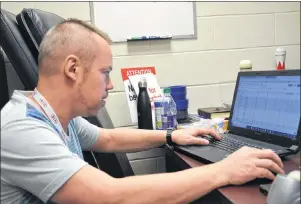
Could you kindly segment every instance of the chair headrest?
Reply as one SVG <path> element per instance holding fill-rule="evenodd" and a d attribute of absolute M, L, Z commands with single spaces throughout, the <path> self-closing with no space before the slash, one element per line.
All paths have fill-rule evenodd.
<path fill-rule="evenodd" d="M 26 40 L 28 44 L 32 44 L 33 45 L 35 49 L 34 54 L 37 60 L 39 51 L 39 46 L 44 36 L 48 30 L 57 24 L 65 20 L 64 19 L 64 18 L 52 13 L 44 11 L 42 11 L 38 9 L 24 8 L 17 16 L 16 18 L 23 35 L 24 39 Z"/>
<path fill-rule="evenodd" d="M 1 8 L 0 21 L 0 34 L 1 32 L 0 44 L 2 47 L 8 58 L 12 64 L 21 80 L 27 90 L 33 89 L 36 86 L 38 78 L 37 64 L 35 59 L 31 51 L 31 49 L 24 40 L 22 34 L 19 29 L 18 25 L 16 21 L 16 16 L 13 14 Z"/>

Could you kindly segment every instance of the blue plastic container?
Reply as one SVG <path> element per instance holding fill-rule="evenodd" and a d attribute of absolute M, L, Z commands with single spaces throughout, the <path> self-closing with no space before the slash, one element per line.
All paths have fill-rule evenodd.
<path fill-rule="evenodd" d="M 186 98 L 187 93 L 186 88 L 186 86 L 182 86 L 183 85 L 179 86 L 170 86 L 171 94 L 171 95 L 175 101 L 180 100 L 185 100 Z"/>
<path fill-rule="evenodd" d="M 173 98 L 176 104 L 177 112 L 177 120 L 183 120 L 188 118 L 188 100 L 186 99 L 187 93 L 186 86 L 182 85 L 177 85 L 179 86 L 171 86 L 169 87 L 171 91 L 171 95 Z"/>
<path fill-rule="evenodd" d="M 189 101 L 186 99 L 184 100 L 179 100 L 175 101 L 177 110 L 177 120 L 184 120 L 188 118 L 188 105 Z"/>
<path fill-rule="evenodd" d="M 184 93 L 186 96 L 187 91 L 186 93 L 186 86 L 180 85 L 178 86 L 171 86 L 169 87 L 171 91 L 171 94 L 176 93 Z"/>
<path fill-rule="evenodd" d="M 183 100 L 179 100 L 175 101 L 176 105 L 178 110 L 183 110 L 188 108 L 189 100 L 187 99 Z"/>
<path fill-rule="evenodd" d="M 186 98 L 186 93 L 182 92 L 171 92 L 171 95 L 175 101 L 180 100 L 185 100 Z"/>
<path fill-rule="evenodd" d="M 187 93 L 186 86 L 182 85 L 177 85 L 179 86 L 171 86 L 169 87 L 171 91 L 171 95 L 173 98 L 176 104 L 177 112 L 177 120 L 183 120 L 188 118 L 188 106 Z"/>

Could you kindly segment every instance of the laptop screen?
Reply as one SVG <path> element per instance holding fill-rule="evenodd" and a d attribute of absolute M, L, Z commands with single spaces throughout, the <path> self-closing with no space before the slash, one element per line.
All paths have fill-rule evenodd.
<path fill-rule="evenodd" d="M 232 115 L 231 125 L 236 127 L 245 128 L 252 130 L 286 137 L 294 139 L 297 135 L 300 117 L 300 76 L 240 76 L 234 105 Z"/>

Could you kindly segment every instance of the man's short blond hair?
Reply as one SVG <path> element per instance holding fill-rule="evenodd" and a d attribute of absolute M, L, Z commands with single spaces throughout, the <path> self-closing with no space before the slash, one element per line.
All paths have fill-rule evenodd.
<path fill-rule="evenodd" d="M 95 44 L 91 36 L 94 33 L 101 37 L 111 45 L 112 41 L 107 33 L 94 26 L 89 23 L 79 19 L 73 18 L 69 18 L 51 28 L 45 35 L 40 45 L 39 50 L 38 62 L 40 71 L 40 73 L 47 74 L 53 73 L 55 69 L 58 65 L 56 62 L 61 58 L 69 54 L 74 54 L 78 56 L 84 63 L 85 67 L 88 67 L 92 62 L 95 54 L 92 51 Z"/>
<path fill-rule="evenodd" d="M 74 18 L 70 18 L 60 24 L 69 23 L 73 23 L 81 26 L 97 34 L 101 37 L 104 38 L 110 45 L 112 42 L 112 41 L 107 33 L 94 26 L 87 22 Z"/>

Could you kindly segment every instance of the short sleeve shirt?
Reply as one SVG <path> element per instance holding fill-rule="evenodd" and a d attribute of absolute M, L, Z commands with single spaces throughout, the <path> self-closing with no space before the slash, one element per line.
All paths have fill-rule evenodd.
<path fill-rule="evenodd" d="M 96 141 L 99 135 L 99 128 L 81 117 L 77 117 L 71 120 L 68 126 L 68 135 L 70 138 L 66 145 L 58 131 L 48 118 L 28 96 L 32 92 L 28 91 L 14 91 L 10 101 L 1 109 L 1 203 L 28 203 L 32 204 L 39 203 L 51 203 L 50 199 L 59 188 L 73 175 L 81 168 L 87 164 L 83 158 L 82 150 L 88 150 Z"/>

